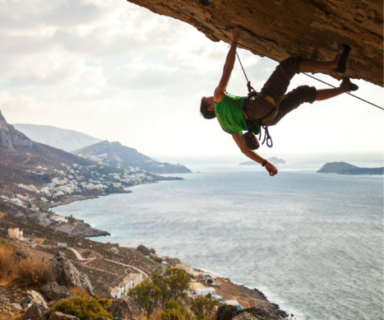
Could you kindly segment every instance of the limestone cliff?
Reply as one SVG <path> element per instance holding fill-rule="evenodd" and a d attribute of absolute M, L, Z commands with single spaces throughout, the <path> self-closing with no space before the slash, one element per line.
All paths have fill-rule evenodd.
<path fill-rule="evenodd" d="M 371 82 L 377 85 L 383 86 L 383 0 L 378 0 L 128 0 L 131 2 L 147 8 L 156 13 L 172 17 L 186 22 L 195 27 L 213 41 L 229 41 L 222 33 L 230 36 L 232 27 L 237 23 L 245 28 L 239 46 L 247 49 L 260 56 L 266 56 L 279 62 L 292 55 L 300 55 L 304 57 L 322 60 L 332 60 L 340 50 L 340 45 L 344 43 L 348 44 L 353 48 L 348 62 L 346 76 Z M 340 78 L 340 74 L 332 73 L 333 77 Z"/>

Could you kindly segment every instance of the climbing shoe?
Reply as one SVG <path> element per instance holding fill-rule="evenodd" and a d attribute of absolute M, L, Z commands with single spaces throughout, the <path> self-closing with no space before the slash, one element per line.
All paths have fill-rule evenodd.
<path fill-rule="evenodd" d="M 351 48 L 349 45 L 343 44 L 343 46 L 344 50 L 341 53 L 336 59 L 337 61 L 338 59 L 338 65 L 335 71 L 339 73 L 344 73 L 346 70 L 346 62 L 348 57 L 351 50 Z"/>
<path fill-rule="evenodd" d="M 354 91 L 358 90 L 360 88 L 357 85 L 352 83 L 348 77 L 344 77 L 342 82 L 340 86 L 340 87 L 344 88 L 345 86 L 347 92 Z"/>

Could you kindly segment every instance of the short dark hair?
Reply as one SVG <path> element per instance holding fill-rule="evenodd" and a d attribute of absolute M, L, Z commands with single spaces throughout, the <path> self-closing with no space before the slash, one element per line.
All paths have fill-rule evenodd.
<path fill-rule="evenodd" d="M 212 119 L 216 117 L 215 112 L 216 111 L 209 111 L 208 109 L 210 105 L 210 104 L 203 100 L 207 97 L 202 97 L 201 101 L 200 112 L 202 116 L 206 119 Z"/>

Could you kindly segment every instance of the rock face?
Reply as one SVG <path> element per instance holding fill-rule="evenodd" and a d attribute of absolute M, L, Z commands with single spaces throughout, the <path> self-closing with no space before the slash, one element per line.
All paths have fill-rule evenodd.
<path fill-rule="evenodd" d="M 279 0 L 237 0 L 233 1 L 215 0 L 128 0 L 131 2 L 147 8 L 156 13 L 172 17 L 188 23 L 195 27 L 213 41 L 221 41 L 230 42 L 223 34 L 230 37 L 232 27 L 237 24 L 241 25 L 244 29 L 238 47 L 243 47 L 260 56 L 266 56 L 279 62 L 292 55 L 298 55 L 308 58 L 323 60 L 333 60 L 343 43 L 349 44 L 353 48 L 349 58 L 345 75 L 352 78 L 362 79 L 383 87 L 383 0 L 377 0 Z M 340 79 L 340 74 L 332 73 L 331 76 Z"/>
<path fill-rule="evenodd" d="M 81 320 L 78 317 L 61 313 L 62 312 L 54 312 L 50 314 L 49 320 Z"/>
<path fill-rule="evenodd" d="M 126 297 L 124 298 L 118 299 L 113 301 L 109 309 L 110 313 L 115 317 L 118 317 L 124 319 L 128 318 L 131 319 L 137 317 L 138 317 L 142 314 L 142 310 L 140 306 L 131 298 L 130 297 Z"/>
<path fill-rule="evenodd" d="M 45 298 L 49 301 L 53 301 L 61 299 L 69 298 L 70 297 L 75 296 L 75 294 L 71 292 L 69 292 L 67 288 L 63 286 L 59 286 L 56 282 L 46 282 L 41 289 L 41 291 Z"/>
<path fill-rule="evenodd" d="M 24 316 L 24 319 L 36 320 L 40 320 L 44 317 L 43 316 L 47 310 L 47 309 L 43 307 L 43 306 L 36 303 L 33 303 L 31 307 L 27 310 Z"/>
<path fill-rule="evenodd" d="M 218 308 L 216 315 L 216 319 L 219 320 L 233 320 L 231 319 L 238 320 L 269 320 L 270 318 L 269 314 L 264 310 L 260 308 L 255 308 L 255 307 L 244 309 L 238 310 L 236 306 L 228 305 L 223 305 Z"/>
<path fill-rule="evenodd" d="M 57 274 L 57 281 L 59 285 L 67 286 L 80 287 L 86 289 L 93 296 L 93 291 L 91 283 L 87 275 L 83 273 L 78 271 L 78 270 L 67 258 L 61 251 L 52 258 L 51 262 Z"/>

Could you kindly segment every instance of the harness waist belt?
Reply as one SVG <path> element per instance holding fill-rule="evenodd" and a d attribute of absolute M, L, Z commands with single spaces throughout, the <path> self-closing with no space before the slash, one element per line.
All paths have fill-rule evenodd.
<path fill-rule="evenodd" d="M 260 96 L 271 103 L 276 107 L 276 102 L 275 104 L 274 98 L 271 97 L 263 93 L 260 93 Z"/>

